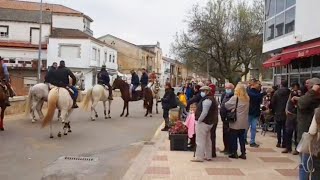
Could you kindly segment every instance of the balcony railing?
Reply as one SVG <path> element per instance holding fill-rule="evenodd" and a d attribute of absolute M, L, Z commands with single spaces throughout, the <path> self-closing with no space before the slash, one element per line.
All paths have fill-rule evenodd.
<path fill-rule="evenodd" d="M 17 43 L 24 43 L 28 44 L 29 43 L 35 45 L 39 44 L 39 41 L 37 36 L 34 40 L 32 37 L 33 36 L 26 36 L 25 40 L 16 39 L 14 38 L 10 38 L 13 36 L 6 35 L 2 35 L 4 34 L 0 35 L 0 41 L 2 42 L 6 42 L 10 43 L 8 42 Z M 45 36 L 41 38 L 42 45 L 43 44 L 48 44 L 49 38 L 49 36 Z"/>

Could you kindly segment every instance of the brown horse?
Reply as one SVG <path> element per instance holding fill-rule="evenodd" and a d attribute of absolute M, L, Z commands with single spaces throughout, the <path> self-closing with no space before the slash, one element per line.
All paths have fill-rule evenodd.
<path fill-rule="evenodd" d="M 121 115 L 120 114 L 121 118 L 124 114 L 125 108 L 127 111 L 127 113 L 125 117 L 128 117 L 129 113 L 129 101 L 137 101 L 142 100 L 142 92 L 137 91 L 137 92 L 132 95 L 132 97 L 130 97 L 130 85 L 128 84 L 123 80 L 119 77 L 115 79 L 115 80 L 113 83 L 113 89 L 120 89 L 121 95 L 122 98 L 124 102 L 123 111 Z M 152 116 L 153 100 L 153 96 L 152 92 L 150 88 L 145 88 L 144 99 L 144 107 L 146 110 L 145 118 L 149 113 L 151 118 Z"/>
<path fill-rule="evenodd" d="M 3 121 L 4 119 L 4 115 L 6 107 L 5 103 L 4 103 L 7 97 L 7 95 L 5 91 L 5 88 L 1 83 L 0 88 L 0 104 L 1 112 L 0 119 L 1 117 L 0 122 L 0 131 L 4 131 Z"/>

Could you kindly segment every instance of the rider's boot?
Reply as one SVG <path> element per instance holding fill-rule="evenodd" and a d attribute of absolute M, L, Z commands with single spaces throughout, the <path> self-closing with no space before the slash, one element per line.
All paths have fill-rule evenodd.
<path fill-rule="evenodd" d="M 76 99 L 73 99 L 73 104 L 72 108 L 75 108 L 73 109 L 78 108 L 78 106 L 76 102 Z"/>

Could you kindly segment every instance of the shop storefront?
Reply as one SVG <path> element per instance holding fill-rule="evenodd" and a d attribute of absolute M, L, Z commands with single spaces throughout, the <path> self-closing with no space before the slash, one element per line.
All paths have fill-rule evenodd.
<path fill-rule="evenodd" d="M 306 80 L 311 78 L 316 77 L 320 78 L 320 40 L 315 41 L 296 45 L 288 48 L 283 49 L 282 53 L 279 54 L 271 58 L 262 64 L 266 68 L 273 68 L 273 81 L 275 85 L 279 85 L 282 80 L 287 80 L 290 84 L 298 82 L 302 86 Z"/>

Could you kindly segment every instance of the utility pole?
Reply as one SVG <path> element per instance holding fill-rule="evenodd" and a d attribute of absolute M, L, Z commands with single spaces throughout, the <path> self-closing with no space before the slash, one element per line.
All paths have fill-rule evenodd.
<path fill-rule="evenodd" d="M 40 15 L 39 30 L 39 43 L 38 58 L 38 77 L 37 79 L 39 84 L 41 80 L 41 65 L 42 63 L 41 60 L 42 62 L 41 58 L 41 54 L 42 46 L 41 48 L 42 43 L 41 45 L 42 41 L 41 39 L 42 37 L 42 9 L 43 5 L 42 0 L 41 0 L 40 5 Z"/>

